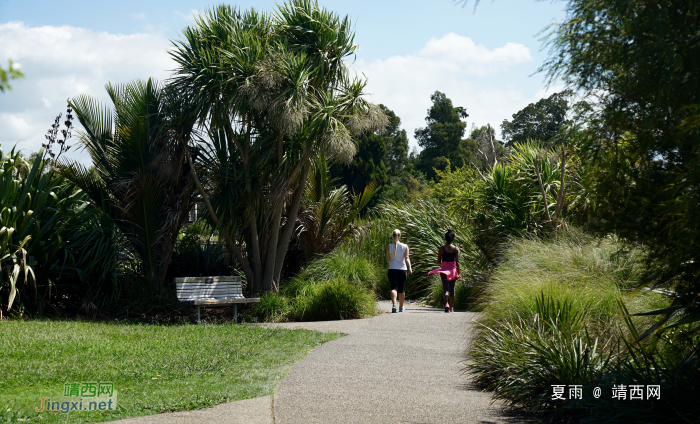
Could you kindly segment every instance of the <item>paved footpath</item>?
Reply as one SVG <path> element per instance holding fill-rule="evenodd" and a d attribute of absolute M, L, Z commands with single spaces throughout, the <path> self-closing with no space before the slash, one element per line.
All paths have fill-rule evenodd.
<path fill-rule="evenodd" d="M 391 314 L 389 302 L 379 302 L 379 306 L 385 313 L 372 319 L 347 321 L 275 324 L 279 327 L 311 329 L 321 331 L 340 331 L 349 335 L 314 349 L 308 357 L 293 366 L 287 377 L 281 381 L 274 398 L 275 424 L 329 423 L 475 423 L 518 422 L 517 417 L 509 417 L 499 405 L 491 404 L 491 396 L 472 387 L 467 378 L 461 374 L 464 349 L 471 334 L 473 313 L 446 313 L 437 309 L 408 305 L 405 312 Z"/>
<path fill-rule="evenodd" d="M 273 424 L 342 423 L 521 423 L 518 417 L 509 415 L 499 404 L 491 404 L 491 396 L 473 387 L 462 373 L 464 352 L 473 328 L 473 313 L 459 312 L 448 314 L 441 310 L 408 304 L 404 313 L 390 313 L 390 302 L 379 302 L 378 306 L 384 313 L 371 319 L 298 323 L 267 324 L 266 327 L 297 329 L 301 328 L 326 332 L 341 332 L 348 335 L 315 348 L 304 360 L 295 364 L 286 378 L 282 380 L 273 399 L 266 397 L 228 403 L 204 410 L 155 415 L 119 421 L 123 423 L 248 423 Z"/>

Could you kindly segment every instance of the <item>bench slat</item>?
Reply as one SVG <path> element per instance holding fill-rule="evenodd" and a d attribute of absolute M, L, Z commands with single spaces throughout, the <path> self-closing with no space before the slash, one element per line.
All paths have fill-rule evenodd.
<path fill-rule="evenodd" d="M 217 304 L 222 305 L 230 304 L 251 303 L 256 303 L 261 300 L 258 298 L 244 298 L 240 299 L 222 299 L 206 300 L 202 300 L 194 301 L 194 305 L 213 305 Z"/>
<path fill-rule="evenodd" d="M 244 298 L 240 299 L 224 299 L 202 300 L 182 300 L 181 302 L 185 304 L 199 306 L 211 306 L 215 305 L 224 306 L 238 304 L 258 303 L 261 300 L 258 298 Z"/>
<path fill-rule="evenodd" d="M 176 288 L 179 289 L 190 288 L 194 289 L 203 288 L 242 288 L 242 284 L 205 284 L 197 285 L 183 284 L 181 285 L 177 285 Z"/>
<path fill-rule="evenodd" d="M 230 300 L 245 299 L 245 297 L 241 296 L 227 296 L 225 297 L 221 297 L 213 298 L 209 297 L 191 298 L 183 298 L 179 300 L 181 301 L 216 301 L 220 300 L 223 301 Z"/>
<path fill-rule="evenodd" d="M 243 287 L 239 286 L 227 286 L 223 287 L 219 286 L 197 287 L 188 287 L 184 286 L 186 287 L 180 287 L 176 288 L 177 291 L 181 291 L 186 290 L 193 291 L 216 290 L 228 290 L 241 291 Z"/>
<path fill-rule="evenodd" d="M 175 278 L 175 283 L 197 283 L 204 282 L 208 283 L 215 282 L 242 282 L 241 277 L 237 276 L 215 276 L 213 277 L 181 277 Z"/>
<path fill-rule="evenodd" d="M 178 296 L 186 295 L 187 294 L 192 295 L 215 294 L 219 294 L 223 295 L 228 294 L 242 294 L 242 290 L 208 290 L 182 290 L 176 292 Z"/>

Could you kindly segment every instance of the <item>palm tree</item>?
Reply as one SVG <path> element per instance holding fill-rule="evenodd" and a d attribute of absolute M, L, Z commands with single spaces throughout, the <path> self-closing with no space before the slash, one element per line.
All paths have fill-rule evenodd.
<path fill-rule="evenodd" d="M 294 231 L 313 156 L 321 152 L 336 160 L 348 162 L 356 152 L 352 136 L 385 127 L 387 120 L 383 111 L 362 97 L 366 81 L 352 78 L 345 60 L 356 48 L 350 21 L 320 7 L 316 1 L 293 0 L 279 7 L 276 13 L 270 16 L 252 10 L 241 12 L 228 6 L 218 6 L 199 17 L 194 25 L 185 29 L 171 54 L 178 65 L 170 85 L 189 107 L 184 113 L 183 144 L 195 147 L 199 157 L 196 180 L 212 219 L 217 224 L 220 233 L 242 267 L 253 293 L 277 289 L 287 249 Z M 201 137 L 191 136 L 194 125 L 203 133 Z"/>
<path fill-rule="evenodd" d="M 193 204 L 195 186 L 191 178 L 178 133 L 173 127 L 170 117 L 171 107 L 160 85 L 150 79 L 122 85 L 107 84 L 106 89 L 114 105 L 113 111 L 85 94 L 69 101 L 84 129 L 78 136 L 92 158 L 94 169 L 87 169 L 77 161 L 63 161 L 59 171 L 84 191 L 95 205 L 102 208 L 123 234 L 141 260 L 145 277 L 156 294 L 162 294 L 165 288 L 164 279 L 179 230 Z"/>
<path fill-rule="evenodd" d="M 327 163 L 322 154 L 314 158 L 310 179 L 305 191 L 298 219 L 295 235 L 299 246 L 306 262 L 317 255 L 330 253 L 343 239 L 350 235 L 359 236 L 359 226 L 354 224 L 359 213 L 369 202 L 378 191 L 380 187 L 373 183 L 368 184 L 362 193 L 352 196 L 345 185 L 335 189 L 329 175 Z"/>

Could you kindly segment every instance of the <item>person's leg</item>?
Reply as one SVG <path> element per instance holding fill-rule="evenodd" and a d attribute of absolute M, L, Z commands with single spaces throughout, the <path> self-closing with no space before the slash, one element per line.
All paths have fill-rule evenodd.
<path fill-rule="evenodd" d="M 407 271 L 400 271 L 398 274 L 398 292 L 399 306 L 402 310 L 404 306 L 405 294 L 405 284 L 407 277 Z"/>
<path fill-rule="evenodd" d="M 449 283 L 445 275 L 441 273 L 440 276 L 441 276 L 443 292 L 444 302 L 447 305 L 449 302 Z"/>
<path fill-rule="evenodd" d="M 397 297 L 398 283 L 395 272 L 397 270 L 389 269 L 388 272 L 388 277 L 390 284 L 391 289 L 390 294 L 392 302 L 392 312 L 395 312 L 396 306 Z"/>
<path fill-rule="evenodd" d="M 453 307 L 454 309 L 454 304 L 455 290 L 456 280 L 454 280 L 449 282 L 449 303 L 452 311 Z"/>

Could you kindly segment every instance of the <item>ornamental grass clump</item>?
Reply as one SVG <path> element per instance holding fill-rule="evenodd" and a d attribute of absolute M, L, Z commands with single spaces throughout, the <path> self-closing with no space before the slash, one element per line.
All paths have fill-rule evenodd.
<path fill-rule="evenodd" d="M 279 293 L 270 292 L 263 295 L 260 302 L 246 315 L 249 320 L 266 322 L 330 320 L 363 318 L 372 316 L 376 313 L 375 298 L 375 290 L 384 287 L 384 272 L 372 261 L 362 256 L 356 256 L 347 246 L 340 246 L 329 254 L 315 259 L 294 278 L 282 285 Z"/>
<path fill-rule="evenodd" d="M 611 239 L 595 239 L 575 230 L 565 230 L 551 240 L 517 239 L 505 251 L 504 260 L 493 276 L 485 297 L 484 311 L 478 320 L 477 334 L 467 353 L 465 372 L 472 375 L 477 384 L 494 392 L 494 397 L 548 420 L 580 418 L 591 414 L 582 400 L 571 400 L 563 403 L 552 400 L 552 385 L 580 385 L 591 398 L 593 386 L 602 386 L 615 369 L 637 369 L 629 348 L 638 335 L 632 328 L 638 325 L 645 328 L 649 322 L 646 316 L 631 317 L 630 313 L 649 311 L 666 305 L 669 300 L 656 293 L 643 293 L 632 296 L 635 279 L 642 272 L 635 252 L 623 252 L 622 245 Z"/>
<path fill-rule="evenodd" d="M 373 316 L 376 310 L 374 294 L 360 287 L 340 279 L 333 279 L 316 284 L 302 296 L 295 299 L 293 309 L 290 314 L 291 319 L 299 321 L 309 321 L 351 319 L 363 318 Z"/>
<path fill-rule="evenodd" d="M 286 294 L 291 296 L 304 295 L 308 288 L 324 281 L 339 279 L 367 290 L 373 292 L 382 278 L 383 271 L 374 263 L 363 255 L 357 255 L 349 249 L 346 244 L 337 248 L 327 255 L 318 257 L 291 280 L 282 286 L 281 291 Z"/>

